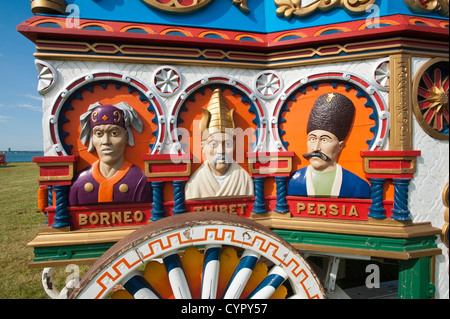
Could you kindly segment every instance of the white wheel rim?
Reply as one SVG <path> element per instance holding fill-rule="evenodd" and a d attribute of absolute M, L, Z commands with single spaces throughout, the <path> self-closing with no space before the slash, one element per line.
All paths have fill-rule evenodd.
<path fill-rule="evenodd" d="M 228 224 L 210 222 L 206 224 L 196 224 L 166 231 L 136 243 L 133 247 L 106 263 L 78 293 L 77 298 L 97 299 L 106 297 L 117 284 L 125 285 L 132 278 L 140 275 L 137 269 L 152 260 L 161 258 L 165 261 L 172 256 L 177 257 L 180 250 L 193 246 L 201 246 L 207 248 L 233 247 L 245 250 L 235 273 L 229 283 L 223 298 L 238 298 L 252 270 L 243 258 L 257 260 L 263 257 L 273 263 L 272 269 L 262 284 L 253 294 L 255 298 L 268 298 L 277 289 L 273 285 L 275 276 L 280 281 L 281 277 L 288 281 L 293 291 L 290 298 L 317 299 L 325 298 L 325 294 L 317 278 L 308 264 L 298 252 L 271 231 L 264 232 L 244 225 Z M 215 298 L 219 265 L 217 258 L 206 259 L 203 268 L 202 298 Z M 176 298 L 187 299 L 192 298 L 182 268 L 173 265 L 173 259 L 171 269 L 168 273 L 171 286 Z M 135 291 L 130 291 L 135 298 L 140 297 L 148 298 L 152 293 L 137 295 Z"/>

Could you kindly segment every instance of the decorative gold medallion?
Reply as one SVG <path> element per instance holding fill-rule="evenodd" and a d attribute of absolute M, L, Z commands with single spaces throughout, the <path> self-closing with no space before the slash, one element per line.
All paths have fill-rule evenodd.
<path fill-rule="evenodd" d="M 140 0 L 150 6 L 168 13 L 184 14 L 193 12 L 200 9 L 210 3 L 213 0 Z"/>
<path fill-rule="evenodd" d="M 92 192 L 94 190 L 94 186 L 93 184 L 88 182 L 88 184 L 87 182 L 84 186 L 85 191 L 88 192 Z"/>
<path fill-rule="evenodd" d="M 129 189 L 129 186 L 126 184 L 121 184 L 119 187 L 119 191 L 123 193 L 127 193 Z"/>

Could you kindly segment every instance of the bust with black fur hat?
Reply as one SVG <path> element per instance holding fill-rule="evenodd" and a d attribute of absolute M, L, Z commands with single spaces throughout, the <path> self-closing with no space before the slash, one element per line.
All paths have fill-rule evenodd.
<path fill-rule="evenodd" d="M 288 185 L 288 195 L 324 197 L 370 198 L 370 187 L 368 183 L 354 174 L 342 168 L 338 163 L 338 159 L 341 152 L 345 146 L 345 142 L 351 130 L 355 114 L 355 107 L 352 101 L 347 97 L 338 93 L 330 93 L 319 96 L 316 100 L 310 114 L 307 125 L 307 153 L 302 156 L 310 161 L 310 165 L 297 171 L 292 175 Z"/>

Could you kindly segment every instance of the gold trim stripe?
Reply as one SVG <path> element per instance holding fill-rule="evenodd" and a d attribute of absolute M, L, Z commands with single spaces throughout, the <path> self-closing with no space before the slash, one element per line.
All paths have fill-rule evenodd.
<path fill-rule="evenodd" d="M 194 63 L 205 64 L 218 62 L 238 66 L 249 66 L 253 64 L 261 66 L 272 65 L 276 67 L 282 67 L 301 64 L 308 59 L 314 59 L 314 63 L 324 63 L 320 60 L 329 58 L 347 61 L 357 55 L 345 56 L 340 56 L 341 53 L 350 54 L 363 53 L 356 58 L 366 58 L 383 57 L 389 54 L 400 54 L 406 50 L 396 51 L 405 48 L 412 48 L 415 56 L 448 56 L 448 47 L 440 42 L 422 41 L 415 43 L 411 40 L 397 37 L 385 40 L 367 41 L 347 44 L 342 46 L 338 44 L 318 47 L 267 53 L 240 51 L 226 51 L 219 49 L 208 49 L 165 47 L 137 45 L 117 45 L 113 43 L 99 43 L 91 44 L 83 42 L 37 40 L 37 51 L 48 51 L 35 53 L 35 57 L 49 57 L 57 59 L 81 59 L 109 61 L 123 60 L 133 62 L 145 62 L 164 61 L 164 57 L 171 57 L 189 60 L 176 60 L 172 63 L 179 61 L 179 64 L 188 63 L 193 63 L 192 59 L 198 59 L 202 58 L 206 60 L 194 61 Z M 99 55 L 71 55 L 64 52 L 74 52 L 85 53 L 92 52 Z M 427 52 L 420 54 L 422 49 L 429 51 L 429 48 L 435 48 L 439 51 L 446 51 L 441 53 L 437 52 Z M 323 59 L 315 59 L 319 56 Z M 370 50 L 376 52 L 366 52 Z M 119 53 L 123 55 L 117 57 Z"/>
<path fill-rule="evenodd" d="M 184 58 L 170 60 L 170 64 L 177 65 L 215 66 L 228 67 L 233 67 L 251 69 L 263 69 L 269 67 L 275 69 L 301 66 L 354 61 L 357 60 L 384 58 L 388 53 L 397 54 L 414 54 L 418 57 L 432 58 L 437 57 L 445 57 L 449 54 L 429 53 L 419 53 L 411 51 L 398 49 L 400 50 L 385 52 L 384 51 L 346 56 L 329 57 L 318 59 L 312 58 L 299 61 L 279 62 L 270 64 L 266 62 L 257 63 L 225 61 L 214 61 L 196 60 Z M 70 54 L 48 53 L 38 53 L 33 54 L 35 58 L 44 60 L 48 59 L 63 60 L 108 62 L 131 63 L 168 64 L 167 58 L 161 57 L 156 58 L 148 57 L 130 57 L 118 56 L 96 55 L 82 55 Z"/>

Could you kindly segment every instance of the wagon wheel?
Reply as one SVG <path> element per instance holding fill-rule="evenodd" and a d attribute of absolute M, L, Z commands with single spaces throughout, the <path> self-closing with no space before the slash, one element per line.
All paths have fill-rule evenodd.
<path fill-rule="evenodd" d="M 248 298 L 263 299 L 271 297 L 274 293 L 282 297 L 309 299 L 326 297 L 324 291 L 316 276 L 302 256 L 288 243 L 268 229 L 255 222 L 239 216 L 212 212 L 199 212 L 172 216 L 147 225 L 125 237 L 108 250 L 89 270 L 82 279 L 79 288 L 73 291 L 70 298 L 108 298 L 117 287 L 122 287 L 135 298 L 172 298 L 181 299 L 200 298 L 213 299 L 222 298 L 227 299 Z"/>

